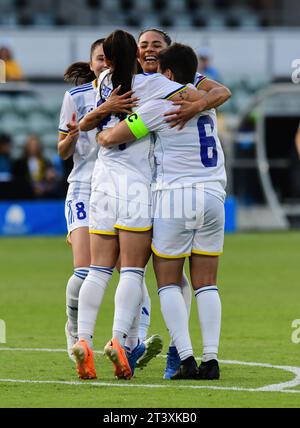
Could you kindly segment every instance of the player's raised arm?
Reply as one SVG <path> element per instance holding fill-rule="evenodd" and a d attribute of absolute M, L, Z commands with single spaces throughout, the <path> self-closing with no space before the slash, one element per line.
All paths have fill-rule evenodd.
<path fill-rule="evenodd" d="M 80 131 L 79 130 L 79 126 L 77 122 L 76 115 L 75 111 L 72 115 L 71 122 L 67 123 L 68 133 L 62 133 L 60 130 L 59 136 L 58 149 L 58 153 L 60 157 L 64 160 L 66 160 L 72 156 L 74 154 L 75 150 L 75 146 L 79 136 Z"/>
<path fill-rule="evenodd" d="M 180 109 L 175 112 L 168 112 L 165 114 L 167 123 L 169 121 L 171 128 L 178 126 L 181 130 L 185 125 L 186 123 L 198 114 L 204 111 L 221 106 L 231 97 L 231 93 L 228 88 L 214 81 L 207 79 L 205 79 L 201 85 L 201 88 L 196 91 L 184 91 L 171 100 L 174 101 L 174 105 L 180 106 Z"/>
<path fill-rule="evenodd" d="M 109 114 L 118 114 L 120 113 L 131 114 L 132 110 L 131 109 L 137 106 L 138 99 L 133 96 L 133 91 L 130 91 L 124 94 L 119 96 L 118 94 L 121 88 L 120 86 L 115 89 L 107 100 L 95 109 L 89 113 L 80 121 L 79 125 L 81 131 L 89 131 L 96 128 L 102 120 L 106 118 Z"/>
<path fill-rule="evenodd" d="M 206 110 L 213 109 L 211 108 L 216 108 L 224 104 L 227 100 L 231 98 L 232 95 L 230 90 L 226 86 L 215 81 L 210 79 L 205 78 L 197 85 L 197 89 L 206 92 L 205 96 L 201 100 L 202 105 L 198 106 Z"/>

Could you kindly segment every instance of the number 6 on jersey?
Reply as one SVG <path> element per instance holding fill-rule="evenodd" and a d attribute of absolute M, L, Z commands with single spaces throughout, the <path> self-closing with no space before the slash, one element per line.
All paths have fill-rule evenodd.
<path fill-rule="evenodd" d="M 218 157 L 217 146 L 216 141 L 213 135 L 215 125 L 213 120 L 210 116 L 206 115 L 207 116 L 200 116 L 197 123 L 198 127 L 200 142 L 200 155 L 202 163 L 206 167 L 216 167 L 218 162 Z"/>

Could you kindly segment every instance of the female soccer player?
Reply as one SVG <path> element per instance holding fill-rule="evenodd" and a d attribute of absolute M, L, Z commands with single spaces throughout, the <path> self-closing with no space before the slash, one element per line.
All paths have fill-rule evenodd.
<path fill-rule="evenodd" d="M 151 230 L 152 226 L 151 215 L 151 193 L 150 189 L 151 173 L 149 162 L 149 139 L 140 144 L 127 147 L 123 145 L 112 150 L 101 149 L 94 172 L 90 224 L 92 259 L 92 265 L 88 276 L 80 293 L 79 304 L 79 336 L 81 340 L 75 345 L 74 352 L 77 357 L 77 368 L 85 377 L 90 377 L 90 373 L 94 373 L 93 356 L 89 345 L 93 334 L 94 321 L 108 283 L 120 248 L 121 260 L 121 270 L 120 279 L 115 298 L 115 314 L 113 330 L 113 339 L 107 344 L 105 351 L 114 364 L 116 377 L 130 378 L 133 372 L 125 351 L 125 342 L 131 327 L 136 324 L 143 292 L 141 286 L 145 267 L 150 255 Z M 120 93 L 133 89 L 137 97 L 143 102 L 150 99 L 178 99 L 178 93 L 185 99 L 200 101 L 197 92 L 171 81 L 158 74 L 144 74 L 136 75 L 136 61 L 137 47 L 134 39 L 130 34 L 117 30 L 104 41 L 104 49 L 107 65 L 112 69 L 103 73 L 99 79 L 99 91 L 101 98 L 98 104 L 104 103 L 97 109 L 82 119 L 80 127 L 86 131 L 96 126 L 104 118 L 101 110 L 110 94 L 115 89 L 120 89 Z M 111 127 L 121 119 L 116 116 L 107 117 L 98 128 Z M 130 351 L 135 351 L 139 341 L 131 337 Z M 88 283 L 98 283 L 97 291 Z"/>
<path fill-rule="evenodd" d="M 136 112 L 116 127 L 105 131 L 99 135 L 100 142 L 106 147 L 112 147 L 116 144 L 127 144 L 140 137 L 138 130 L 142 129 L 144 135 L 151 131 L 155 131 L 156 142 L 154 153 L 157 167 L 153 187 L 154 192 L 153 205 L 154 218 L 152 248 L 154 255 L 154 267 L 157 278 L 163 316 L 180 355 L 181 365 L 171 378 L 176 379 L 198 378 L 203 379 L 219 379 L 219 368 L 217 359 L 221 322 L 221 305 L 216 283 L 218 263 L 218 256 L 222 253 L 224 236 L 224 206 L 226 179 L 223 151 L 217 133 L 217 126 L 215 110 L 209 110 L 201 113 L 181 131 L 169 129 L 163 115 L 170 107 L 170 103 L 163 100 L 151 100 L 136 110 Z M 180 286 L 183 264 L 186 257 L 190 258 L 191 277 L 197 304 L 204 348 L 202 362 L 198 370 L 193 354 L 192 346 L 189 334 L 188 321 Z M 192 82 L 197 65 L 197 56 L 189 46 L 175 44 L 159 55 L 161 72 L 170 78 L 185 84 Z M 163 217 L 164 208 L 168 208 L 171 215 Z M 184 211 L 178 216 L 178 208 L 182 210 L 184 201 Z"/>
<path fill-rule="evenodd" d="M 139 62 L 144 73 L 157 73 L 159 64 L 158 59 L 161 52 L 172 44 L 172 40 L 168 34 L 161 30 L 153 28 L 141 32 L 138 39 L 139 55 Z M 213 81 L 198 73 L 195 73 L 194 84 L 198 90 L 203 90 L 213 95 L 219 94 L 222 103 L 227 99 L 229 92 L 227 88 L 217 82 Z M 170 120 L 175 119 L 173 126 L 182 125 L 187 121 L 195 116 L 198 112 L 196 106 L 184 101 L 182 101 L 174 104 L 181 106 L 181 110 L 174 115 L 174 110 L 170 116 Z M 164 379 L 170 379 L 180 367 L 180 357 L 172 340 L 167 354 L 166 366 L 164 374 Z M 192 298 L 192 294 L 190 285 L 184 270 L 183 271 L 182 284 L 181 289 L 186 305 L 188 316 L 190 315 L 190 311 Z M 220 104 L 216 104 L 210 107 L 216 107 Z"/>
<path fill-rule="evenodd" d="M 68 230 L 68 242 L 72 245 L 74 271 L 68 282 L 66 292 L 67 321 L 65 329 L 68 353 L 71 359 L 74 360 L 72 348 L 78 339 L 77 334 L 78 297 L 81 286 L 88 273 L 90 262 L 90 240 L 88 231 L 89 219 L 89 206 L 91 190 L 91 178 L 98 152 L 98 147 L 95 141 L 96 131 L 80 132 L 77 120 L 93 109 L 95 104 L 97 89 L 97 79 L 106 66 L 104 61 L 103 44 L 104 39 L 99 39 L 92 44 L 90 54 L 90 63 L 79 62 L 71 65 L 65 72 L 65 80 L 76 84 L 83 83 L 65 93 L 60 117 L 58 151 L 60 156 L 65 159 L 73 156 L 74 166 L 68 179 L 69 187 L 66 199 L 65 212 Z M 114 95 L 106 105 L 111 111 L 125 112 L 132 105 L 128 99 L 115 96 Z"/>

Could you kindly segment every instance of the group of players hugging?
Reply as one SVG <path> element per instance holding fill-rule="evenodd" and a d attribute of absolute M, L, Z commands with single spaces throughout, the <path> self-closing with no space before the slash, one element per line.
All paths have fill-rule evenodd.
<path fill-rule="evenodd" d="M 73 250 L 74 271 L 68 282 L 66 293 L 67 321 L 65 329 L 69 356 L 76 364 L 78 374 L 81 379 L 95 379 L 96 373 L 93 350 L 93 339 L 97 315 L 115 268 L 119 271 L 119 280 L 115 295 L 112 337 L 105 346 L 104 353 L 112 362 L 115 376 L 120 379 L 130 379 L 137 368 L 142 369 L 162 351 L 162 337 L 157 334 L 147 338 L 150 321 L 151 304 L 145 280 L 146 267 L 152 255 L 162 314 L 171 338 L 163 379 L 219 379 L 218 353 L 221 324 L 221 303 L 217 285 L 218 260 L 223 251 L 225 215 L 224 210 L 226 179 L 223 150 L 218 137 L 216 109 L 230 98 L 231 92 L 223 85 L 197 73 L 198 58 L 191 47 L 172 42 L 167 33 L 157 29 L 149 29 L 141 33 L 137 42 L 131 34 L 118 30 L 92 44 L 89 63 L 73 63 L 65 73 L 65 80 L 78 85 L 65 93 L 60 117 L 58 151 L 63 160 L 73 156 L 74 166 L 68 179 L 69 185 L 65 207 L 69 242 Z M 193 289 L 195 297 L 203 343 L 202 361 L 199 367 L 195 359 L 189 329 L 189 320 Z M 189 261 L 190 280 L 183 269 L 187 257 Z"/>

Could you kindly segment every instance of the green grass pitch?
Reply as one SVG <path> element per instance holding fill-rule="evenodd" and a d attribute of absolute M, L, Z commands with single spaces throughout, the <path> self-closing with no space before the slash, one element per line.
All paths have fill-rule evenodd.
<path fill-rule="evenodd" d="M 299 259 L 300 233 L 271 233 L 267 234 L 239 234 L 226 236 L 225 253 L 221 261 L 218 283 L 223 303 L 223 322 L 220 354 L 222 379 L 217 382 L 176 382 L 164 381 L 162 377 L 165 361 L 163 357 L 157 358 L 143 371 L 137 371 L 134 379 L 128 382 L 113 379 L 111 364 L 101 355 L 97 355 L 96 364 L 98 378 L 96 382 L 80 382 L 65 352 L 49 352 L 33 350 L 42 348 L 64 350 L 65 346 L 64 330 L 65 318 L 65 286 L 72 269 L 71 253 L 63 238 L 0 239 L 1 278 L 0 283 L 0 319 L 5 321 L 7 329 L 7 344 L 0 344 L 0 407 L 153 407 L 300 407 L 300 381 L 277 387 L 271 391 L 257 391 L 261 388 L 293 381 L 296 374 L 272 366 L 287 366 L 300 367 L 300 344 L 292 344 L 292 321 L 300 318 L 299 289 L 300 264 Z M 117 278 L 115 274 L 99 314 L 95 339 L 95 348 L 100 351 L 110 337 L 113 314 L 113 297 Z M 168 335 L 161 316 L 153 271 L 149 267 L 147 276 L 149 288 L 152 298 L 152 321 L 150 333 L 160 333 L 164 340 L 164 355 L 168 349 Z M 190 325 L 196 355 L 201 356 L 201 338 L 195 305 L 193 304 Z M 242 365 L 242 362 L 270 364 L 270 366 Z M 228 364 L 228 360 L 240 362 L 235 364 Z M 289 389 L 299 393 L 289 393 Z M 24 383 L 14 382 L 23 379 Z"/>

